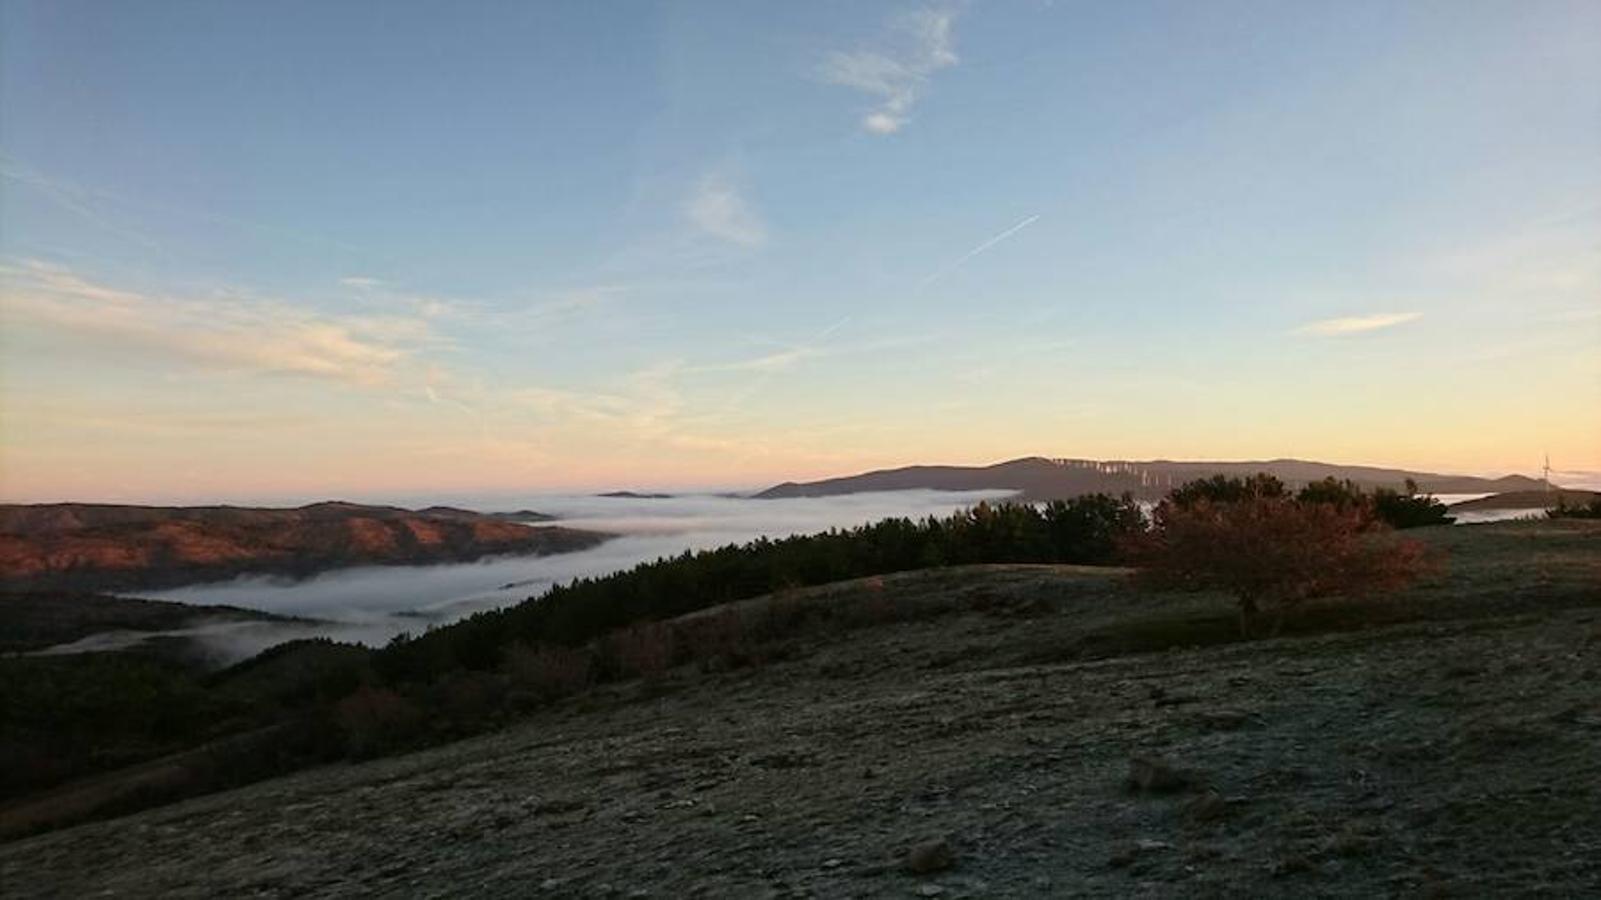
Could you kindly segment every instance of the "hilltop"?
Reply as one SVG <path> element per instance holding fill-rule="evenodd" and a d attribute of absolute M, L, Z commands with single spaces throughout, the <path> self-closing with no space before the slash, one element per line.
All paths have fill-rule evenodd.
<path fill-rule="evenodd" d="M 849 630 L 825 625 L 788 635 L 760 667 L 681 667 L 658 679 L 608 685 L 544 709 L 501 731 L 401 757 L 321 768 L 128 816 L 0 844 L 0 880 L 49 897 L 113 893 L 266 896 L 361 894 L 593 896 L 1125 896 L 1133 893 L 1270 896 L 1507 893 L 1589 894 L 1601 881 L 1601 709 L 1591 687 L 1601 675 L 1601 523 L 1521 522 L 1420 531 L 1450 562 L 1442 578 L 1375 606 L 1321 605 L 1273 640 L 1240 641 L 1223 597 L 1143 592 L 1111 568 L 1005 565 L 917 571 L 744 600 L 736 607 L 888 605 L 903 611 L 896 620 Z M 948 854 L 907 852 L 943 840 Z"/>
<path fill-rule="evenodd" d="M 251 574 L 300 577 L 347 566 L 463 562 L 493 555 L 557 553 L 590 548 L 610 535 L 555 526 L 531 526 L 499 517 L 444 506 L 418 510 L 327 501 L 297 508 L 207 507 L 163 507 L 73 503 L 0 506 L 0 590 L 45 589 L 83 591 L 119 591 L 162 588 Z"/>
<path fill-rule="evenodd" d="M 1063 499 L 1093 493 L 1121 494 L 1127 492 L 1140 499 L 1157 499 L 1184 482 L 1219 475 L 1242 477 L 1264 471 L 1293 487 L 1328 478 L 1351 481 L 1368 490 L 1377 487 L 1402 489 L 1409 478 L 1425 493 L 1489 493 L 1541 489 L 1539 480 L 1516 475 L 1493 479 L 1288 459 L 1237 462 L 1105 461 L 1027 457 L 987 466 L 910 466 L 804 483 L 786 482 L 753 495 L 760 499 L 830 496 L 863 492 L 925 489 L 959 491 L 1001 489 L 1016 491 L 1025 500 Z"/>

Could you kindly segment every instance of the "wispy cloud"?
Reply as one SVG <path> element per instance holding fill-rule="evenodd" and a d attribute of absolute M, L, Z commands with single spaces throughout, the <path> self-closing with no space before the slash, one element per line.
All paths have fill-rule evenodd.
<path fill-rule="evenodd" d="M 827 82 L 855 89 L 876 99 L 876 104 L 862 116 L 862 127 L 871 133 L 884 135 L 898 132 L 910 119 L 911 110 L 935 72 L 957 64 L 958 58 L 953 49 L 953 32 L 956 14 L 949 8 L 924 8 L 893 18 L 890 23 L 890 31 L 879 47 L 830 54 L 822 63 L 819 74 Z"/>
<path fill-rule="evenodd" d="M 693 224 L 706 233 L 725 241 L 747 247 L 761 246 L 767 240 L 767 230 L 764 222 L 733 181 L 724 174 L 715 172 L 702 177 L 685 203 L 684 213 Z"/>
<path fill-rule="evenodd" d="M 82 437 L 112 434 L 121 436 L 164 437 L 204 440 L 228 434 L 301 429 L 318 422 L 314 416 L 298 413 L 240 411 L 210 412 L 164 408 L 155 402 L 140 408 L 137 415 L 119 415 L 96 403 L 93 397 L 59 396 L 19 398 L 8 403 L 8 411 L 34 424 L 70 432 Z"/>
<path fill-rule="evenodd" d="M 987 239 L 974 247 L 965 254 L 927 276 L 919 284 L 919 289 L 925 288 L 959 268 L 966 263 L 1004 241 L 1040 219 L 1040 215 L 1031 215 L 1003 231 Z"/>
<path fill-rule="evenodd" d="M 467 317 L 475 314 L 482 304 L 466 301 L 413 293 L 393 287 L 390 282 L 375 277 L 359 276 L 350 276 L 339 278 L 338 283 L 359 295 L 363 301 L 393 308 L 405 309 L 418 316 L 428 319 L 448 317 Z"/>
<path fill-rule="evenodd" d="M 542 317 L 561 317 L 597 308 L 626 293 L 630 290 L 629 286 L 617 284 L 601 284 L 570 289 L 561 292 L 548 301 L 536 304 L 528 309 L 529 313 Z"/>
<path fill-rule="evenodd" d="M 1601 226 L 1601 205 L 1592 205 L 1576 213 L 1549 216 L 1461 246 L 1452 246 L 1412 262 L 1423 276 L 1472 288 L 1476 294 L 1501 298 L 1517 296 L 1548 301 L 1592 301 L 1601 289 L 1601 243 L 1596 240 L 1597 229 Z"/>
<path fill-rule="evenodd" d="M 411 292 L 392 281 L 366 276 L 350 276 L 337 279 L 340 285 L 347 288 L 366 305 L 426 319 L 447 319 L 471 322 L 488 326 L 546 324 L 563 321 L 604 305 L 635 288 L 624 283 L 599 283 L 554 290 L 524 291 L 496 298 L 461 298 Z"/>
<path fill-rule="evenodd" d="M 107 287 L 59 266 L 31 261 L 0 269 L 0 314 L 9 329 L 21 326 L 44 328 L 78 337 L 112 342 L 120 348 L 165 355 L 187 363 L 228 370 L 306 376 L 371 387 L 394 383 L 405 361 L 419 348 L 443 343 L 419 316 L 332 316 L 290 304 L 230 295 L 190 298 L 150 294 Z"/>
<path fill-rule="evenodd" d="M 371 255 L 367 250 L 317 234 L 303 232 L 297 229 L 223 215 L 213 212 L 139 200 L 119 193 L 86 186 L 36 170 L 0 152 L 0 180 L 7 180 L 36 189 L 56 204 L 124 238 L 152 249 L 159 249 L 161 245 L 149 234 L 152 213 L 207 222 L 318 247 L 337 249 L 347 253 Z"/>
<path fill-rule="evenodd" d="M 817 347 L 803 346 L 776 351 L 758 356 L 726 363 L 707 364 L 695 367 L 690 371 L 701 372 L 750 372 L 767 374 L 788 369 L 804 360 L 824 355 L 824 351 Z"/>
<path fill-rule="evenodd" d="M 1414 321 L 1420 318 L 1422 314 L 1417 312 L 1402 312 L 1400 313 L 1384 313 L 1359 316 L 1333 318 L 1312 322 L 1295 329 L 1296 334 L 1326 337 L 1337 337 L 1363 333 L 1389 328 Z"/>
<path fill-rule="evenodd" d="M 679 416 L 685 402 L 675 381 L 684 369 L 680 361 L 668 360 L 629 373 L 618 382 L 593 389 L 578 389 L 538 385 L 522 385 L 505 391 L 498 400 L 510 408 L 521 408 L 554 425 L 599 427 L 607 439 L 653 440 L 677 432 L 681 426 Z"/>
<path fill-rule="evenodd" d="M 682 367 L 685 373 L 758 373 L 763 381 L 774 373 L 786 370 L 805 360 L 831 355 L 834 351 L 826 345 L 831 337 L 850 322 L 850 316 L 845 316 L 828 326 L 808 341 L 752 357 L 726 362 L 700 364 Z"/>
<path fill-rule="evenodd" d="M 66 180 L 51 177 L 18 163 L 6 156 L 0 154 L 0 180 L 7 180 L 35 189 L 60 207 L 73 213 L 92 224 L 150 249 L 159 249 L 158 243 L 141 231 L 126 224 L 120 216 L 113 215 L 105 209 L 106 205 L 101 197 Z"/>

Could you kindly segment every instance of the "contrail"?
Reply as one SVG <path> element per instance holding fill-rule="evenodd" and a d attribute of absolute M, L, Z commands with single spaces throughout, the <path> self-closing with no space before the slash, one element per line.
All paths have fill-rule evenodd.
<path fill-rule="evenodd" d="M 775 370 L 765 369 L 758 372 L 754 378 L 741 390 L 732 395 L 722 408 L 724 413 L 734 410 L 765 388 L 775 374 Z M 809 341 L 792 349 L 803 355 L 820 353 L 819 345 L 850 322 L 853 316 L 846 315 L 829 326 Z"/>
<path fill-rule="evenodd" d="M 918 286 L 920 290 L 952 272 L 974 258 L 1038 220 L 1041 216 L 1037 214 L 1028 217 L 1013 226 L 981 243 L 958 259 L 928 276 Z"/>

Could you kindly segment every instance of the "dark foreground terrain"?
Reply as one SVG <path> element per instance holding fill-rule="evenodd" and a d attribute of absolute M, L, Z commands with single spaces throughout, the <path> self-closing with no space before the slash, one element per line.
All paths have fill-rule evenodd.
<path fill-rule="evenodd" d="M 1223 597 L 1142 593 L 1117 572 L 1067 567 L 979 567 L 891 576 L 801 592 L 819 604 L 888 598 L 929 604 L 930 618 L 795 639 L 778 662 L 739 671 L 676 670 L 659 679 L 595 689 L 495 734 L 389 760 L 327 767 L 126 817 L 0 844 L 0 885 L 15 895 L 266 896 L 360 894 L 423 896 L 1118 896 L 1141 893 L 1229 896 L 1584 895 L 1601 891 L 1601 528 L 1589 522 L 1523 522 L 1425 531 L 1449 555 L 1445 576 L 1379 606 L 1313 607 L 1272 640 L 1236 641 Z"/>

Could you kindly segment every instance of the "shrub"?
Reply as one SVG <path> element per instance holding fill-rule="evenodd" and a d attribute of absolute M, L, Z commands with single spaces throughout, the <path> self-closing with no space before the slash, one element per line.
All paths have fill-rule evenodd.
<path fill-rule="evenodd" d="M 1190 481 L 1170 492 L 1165 502 L 1174 507 L 1187 509 L 1202 503 L 1217 505 L 1255 499 L 1282 498 L 1287 496 L 1286 488 L 1280 480 L 1266 473 L 1259 473 L 1243 478 L 1220 475 Z"/>
<path fill-rule="evenodd" d="M 431 725 L 461 732 L 477 731 L 483 723 L 494 720 L 505 699 L 505 682 L 489 673 L 473 671 L 450 672 L 428 689 L 424 697 L 425 705 L 433 714 Z"/>
<path fill-rule="evenodd" d="M 1373 506 L 1376 517 L 1393 528 L 1400 529 L 1450 524 L 1455 521 L 1446 505 L 1430 495 L 1419 493 L 1416 482 L 1407 478 L 1404 493 L 1385 488 L 1376 489 L 1373 496 Z"/>
<path fill-rule="evenodd" d="M 365 758 L 389 752 L 412 740 L 422 719 L 421 711 L 402 695 L 388 689 L 365 684 L 339 701 L 335 710 L 335 720 L 344 736 L 347 753 L 356 758 Z"/>
<path fill-rule="evenodd" d="M 507 649 L 502 669 L 513 689 L 539 702 L 546 702 L 568 696 L 584 689 L 593 682 L 594 662 L 592 653 L 586 649 L 577 649 L 554 645 L 531 645 L 519 642 Z"/>
<path fill-rule="evenodd" d="M 658 622 L 645 622 L 618 631 L 604 637 L 598 642 L 603 666 L 612 677 L 643 677 L 649 679 L 658 678 L 671 668 L 674 661 L 675 642 L 673 629 L 669 624 Z"/>
<path fill-rule="evenodd" d="M 1371 500 L 1356 483 L 1348 479 L 1338 480 L 1331 477 L 1318 481 L 1309 483 L 1296 493 L 1295 499 L 1302 504 L 1325 504 L 1341 509 L 1362 509 L 1370 506 Z"/>
<path fill-rule="evenodd" d="M 1062 501 L 1053 501 L 1045 505 L 1043 514 L 1053 557 L 1064 562 L 1105 563 L 1116 559 L 1119 542 L 1124 535 L 1141 531 L 1146 526 L 1144 514 L 1128 495 L 1116 499 L 1104 494 L 1093 494 Z"/>
<path fill-rule="evenodd" d="M 1422 544 L 1396 539 L 1359 508 L 1342 509 L 1329 503 L 1301 503 L 1287 497 L 1260 495 L 1233 502 L 1215 503 L 1202 499 L 1184 507 L 1165 501 L 1155 510 L 1153 530 L 1137 542 L 1135 551 L 1143 565 L 1142 579 L 1157 587 L 1196 590 L 1216 589 L 1232 594 L 1239 604 L 1242 634 L 1251 635 L 1261 612 L 1274 612 L 1276 632 L 1286 611 L 1309 599 L 1334 595 L 1359 596 L 1402 588 L 1427 569 Z"/>
<path fill-rule="evenodd" d="M 734 668 L 756 662 L 759 655 L 749 633 L 750 612 L 730 606 L 690 617 L 674 624 L 674 642 L 681 659 L 697 665 L 704 670 Z"/>
<path fill-rule="evenodd" d="M 1372 521 L 1396 529 L 1452 524 L 1454 520 L 1445 504 L 1429 495 L 1419 493 L 1416 481 L 1406 479 L 1404 492 L 1381 487 L 1368 494 L 1352 481 L 1327 478 L 1306 485 L 1296 495 L 1296 501 L 1305 504 L 1324 504 L 1343 510 L 1359 510 Z"/>
<path fill-rule="evenodd" d="M 1569 506 L 1564 496 L 1559 495 L 1557 506 L 1547 511 L 1547 516 L 1552 519 L 1567 518 L 1601 519 L 1601 496 L 1593 497 L 1587 504 Z"/>

